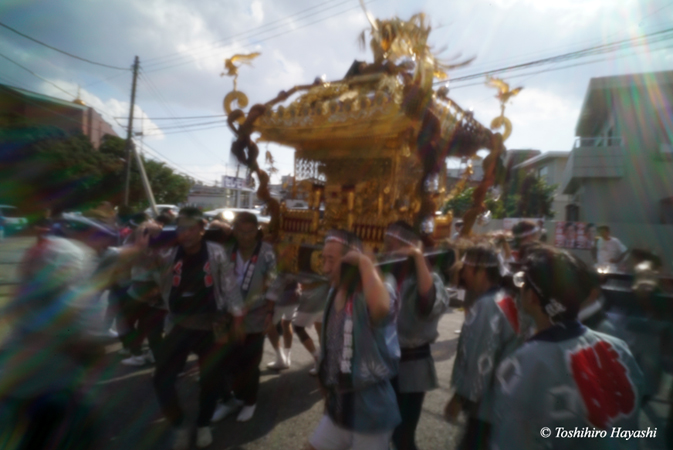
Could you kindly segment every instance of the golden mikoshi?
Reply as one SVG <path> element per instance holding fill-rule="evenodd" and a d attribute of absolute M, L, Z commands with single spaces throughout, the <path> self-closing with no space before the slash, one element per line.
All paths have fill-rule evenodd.
<path fill-rule="evenodd" d="M 483 160 L 484 178 L 473 195 L 474 207 L 464 215 L 463 233 L 468 235 L 476 218 L 486 210 L 483 203 L 487 191 L 494 183 L 497 169 L 505 150 L 503 142 L 511 133 L 511 124 L 504 114 L 504 104 L 522 88 L 512 90 L 501 80 L 489 79 L 489 84 L 498 87 L 502 114 L 491 123 L 493 129 L 505 126 L 505 136 L 490 130 L 449 98 L 447 86 L 436 87 L 439 81 L 446 79 L 451 69 L 469 63 L 471 59 L 451 64 L 437 59 L 427 41 L 431 30 L 424 14 L 416 14 L 406 21 L 396 18 L 382 21 L 367 15 L 371 25 L 369 45 L 375 59 L 371 63 L 355 61 L 342 79 L 328 82 L 317 78 L 313 83 L 295 86 L 263 104 L 255 104 L 245 113 L 248 99 L 236 86 L 239 64 L 249 64 L 259 53 L 233 56 L 225 61 L 226 75 L 234 77 L 234 90 L 225 97 L 224 105 L 229 125 L 236 137 L 231 148 L 232 154 L 260 179 L 257 196 L 266 203 L 271 215 L 270 237 L 276 244 L 283 270 L 296 272 L 303 257 L 302 248 L 319 245 L 330 228 L 342 228 L 356 233 L 370 251 L 382 249 L 385 228 L 394 221 L 405 220 L 413 224 L 427 243 L 447 237 L 451 229 L 451 215 L 436 216 L 437 207 L 447 199 L 445 161 L 446 157 L 473 158 L 479 150 L 489 150 L 489 155 Z M 268 187 L 269 175 L 256 163 L 259 152 L 256 141 L 277 143 L 295 148 L 295 184 L 308 201 L 308 209 L 292 210 L 271 197 Z M 308 264 L 314 266 L 316 261 L 309 253 Z M 364 31 L 361 37 L 363 44 L 367 35 Z M 231 108 L 235 100 L 239 108 Z"/>

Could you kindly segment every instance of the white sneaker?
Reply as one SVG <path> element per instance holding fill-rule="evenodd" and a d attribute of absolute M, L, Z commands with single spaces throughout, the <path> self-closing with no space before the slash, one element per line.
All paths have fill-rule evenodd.
<path fill-rule="evenodd" d="M 291 349 L 286 349 L 285 358 L 285 362 L 288 368 L 291 366 Z"/>
<path fill-rule="evenodd" d="M 196 446 L 199 448 L 205 448 L 211 445 L 213 441 L 212 435 L 210 427 L 200 427 L 197 429 Z"/>
<path fill-rule="evenodd" d="M 211 419 L 212 422 L 218 422 L 230 415 L 243 405 L 243 402 L 235 398 L 233 398 L 225 403 L 219 403 Z"/>
<path fill-rule="evenodd" d="M 248 406 L 244 406 L 238 416 L 237 419 L 238 422 L 246 422 L 250 420 L 253 416 L 256 408 L 256 404 L 254 405 Z"/>
<path fill-rule="evenodd" d="M 148 361 L 147 361 L 145 356 L 143 355 L 139 355 L 137 356 L 131 356 L 128 358 L 122 360 L 121 363 L 125 365 L 132 366 L 141 366 L 145 365 Z"/>
<path fill-rule="evenodd" d="M 267 366 L 269 369 L 276 370 L 284 370 L 289 368 L 289 365 L 284 357 L 283 358 L 282 352 L 279 352 L 275 361 L 268 364 Z"/>
<path fill-rule="evenodd" d="M 119 336 L 117 331 L 111 328 L 107 331 L 107 336 L 111 337 L 112 338 L 118 338 Z"/>
<path fill-rule="evenodd" d="M 318 374 L 318 367 L 319 365 L 317 356 L 314 356 L 314 361 L 315 359 L 314 366 L 309 372 L 310 375 L 313 376 L 317 376 Z"/>
<path fill-rule="evenodd" d="M 188 450 L 190 446 L 190 428 L 176 428 L 173 433 L 173 450 Z"/>

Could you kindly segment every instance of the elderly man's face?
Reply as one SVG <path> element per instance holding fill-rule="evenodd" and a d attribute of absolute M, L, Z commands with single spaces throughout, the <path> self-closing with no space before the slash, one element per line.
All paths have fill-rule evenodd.
<path fill-rule="evenodd" d="M 191 249 L 196 247 L 199 245 L 202 238 L 205 233 L 205 225 L 202 221 L 184 217 L 179 217 L 177 223 L 177 242 L 185 249 Z"/>
<path fill-rule="evenodd" d="M 258 230 L 254 223 L 234 223 L 233 233 L 240 248 L 247 249 L 253 247 L 257 242 L 257 238 Z"/>
<path fill-rule="evenodd" d="M 344 247 L 342 244 L 335 242 L 327 242 L 323 249 L 323 264 L 322 271 L 331 281 L 338 281 L 333 279 L 336 275 L 338 266 L 344 253 Z"/>

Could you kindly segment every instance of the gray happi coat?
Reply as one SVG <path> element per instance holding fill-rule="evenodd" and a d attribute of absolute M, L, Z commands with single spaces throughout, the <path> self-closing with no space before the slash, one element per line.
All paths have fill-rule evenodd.
<path fill-rule="evenodd" d="M 516 301 L 503 290 L 492 289 L 479 297 L 466 316 L 460 335 L 451 381 L 456 393 L 473 403 L 476 408 L 469 415 L 486 422 L 492 422 L 492 412 L 495 372 L 500 362 L 518 348 L 522 342 L 519 332 L 519 313 Z"/>
<path fill-rule="evenodd" d="M 432 307 L 427 315 L 421 313 L 419 309 L 419 299 L 417 278 L 415 274 L 411 274 L 398 284 L 401 301 L 397 325 L 399 342 L 403 353 L 405 349 L 411 349 L 435 342 L 438 336 L 438 323 L 442 316 L 449 308 L 449 296 L 439 275 L 433 272 L 433 286 L 428 294 L 433 297 L 428 299 Z M 423 358 L 406 360 L 402 354 L 398 377 L 398 387 L 401 393 L 424 392 L 438 388 L 438 380 L 432 355 Z"/>

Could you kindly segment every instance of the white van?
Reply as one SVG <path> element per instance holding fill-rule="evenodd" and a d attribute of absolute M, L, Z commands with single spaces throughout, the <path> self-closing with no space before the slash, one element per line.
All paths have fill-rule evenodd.
<path fill-rule="evenodd" d="M 19 216 L 18 208 L 10 205 L 0 205 L 0 222 L 4 222 L 4 230 L 5 234 L 9 234 L 18 232 L 23 230 L 27 228 L 28 224 L 28 219 Z"/>

